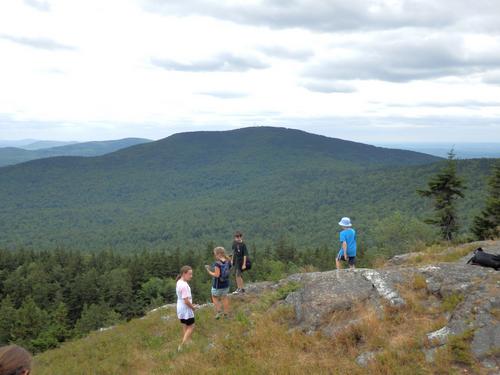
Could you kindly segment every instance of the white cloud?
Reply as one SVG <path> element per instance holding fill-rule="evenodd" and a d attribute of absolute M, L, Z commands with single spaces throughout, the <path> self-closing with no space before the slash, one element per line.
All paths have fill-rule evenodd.
<path fill-rule="evenodd" d="M 365 141 L 372 139 L 439 137 L 446 132 L 458 138 L 471 137 L 473 126 L 478 130 L 473 137 L 500 141 L 500 107 L 493 104 L 500 98 L 500 21 L 497 3 L 480 0 L 472 9 L 465 0 L 434 2 L 391 0 L 347 1 L 297 0 L 289 3 L 281 0 L 220 1 L 64 0 L 38 1 L 0 1 L 0 139 L 29 138 L 71 139 L 82 140 L 121 138 L 129 136 L 158 138 L 184 130 L 216 129 L 220 130 L 255 125 L 273 125 L 297 127 L 323 134 Z M 470 127 L 465 126 L 460 120 L 465 118 Z"/>
<path fill-rule="evenodd" d="M 6 40 L 22 45 L 30 47 L 48 50 L 74 50 L 75 47 L 70 46 L 59 43 L 58 42 L 48 38 L 32 37 L 23 37 L 11 35 L 0 35 L 0 38 Z"/>

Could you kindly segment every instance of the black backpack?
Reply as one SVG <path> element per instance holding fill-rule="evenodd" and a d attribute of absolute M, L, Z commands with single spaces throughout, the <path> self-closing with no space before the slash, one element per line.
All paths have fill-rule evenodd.
<path fill-rule="evenodd" d="M 246 267 L 244 271 L 250 270 L 252 267 L 252 263 L 248 256 L 246 258 Z"/>
<path fill-rule="evenodd" d="M 496 270 L 500 269 L 500 255 L 491 254 L 484 252 L 482 248 L 478 248 L 474 251 L 474 255 L 468 260 L 467 264 L 479 265 L 485 267 L 490 267 Z"/>

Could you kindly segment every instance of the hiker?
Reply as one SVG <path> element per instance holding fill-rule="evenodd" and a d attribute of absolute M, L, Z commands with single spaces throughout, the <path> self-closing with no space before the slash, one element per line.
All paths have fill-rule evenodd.
<path fill-rule="evenodd" d="M 195 322 L 194 311 L 196 308 L 192 301 L 191 289 L 188 283 L 192 278 L 193 274 L 193 269 L 189 266 L 183 266 L 180 271 L 180 274 L 176 277 L 177 311 L 177 315 L 183 327 L 183 336 L 181 344 L 177 347 L 179 352 L 185 343 L 189 342 L 195 326 Z"/>
<path fill-rule="evenodd" d="M 232 264 L 235 269 L 235 276 L 236 280 L 237 288 L 234 294 L 240 294 L 245 292 L 243 279 L 242 275 L 246 268 L 248 253 L 245 243 L 243 241 L 243 235 L 240 231 L 236 231 L 234 237 L 234 241 L 232 247 L 233 254 L 232 259 Z"/>
<path fill-rule="evenodd" d="M 338 224 L 343 228 L 339 235 L 341 247 L 337 256 L 336 261 L 336 268 L 341 270 L 341 261 L 347 261 L 350 269 L 355 269 L 356 249 L 356 233 L 351 224 L 350 218 L 344 216 Z"/>
<path fill-rule="evenodd" d="M 205 266 L 208 273 L 213 277 L 212 282 L 211 294 L 216 313 L 215 319 L 219 319 L 222 317 L 227 317 L 229 313 L 229 301 L 228 296 L 230 284 L 229 279 L 230 275 L 231 261 L 227 256 L 223 247 L 216 247 L 213 252 L 216 261 L 212 265 L 211 267 L 207 265 Z"/>
<path fill-rule="evenodd" d="M 22 347 L 15 345 L 7 345 L 9 346 L 0 347 L 0 375 L 29 375 L 31 371 L 32 363 L 32 357 L 30 353 Z"/>

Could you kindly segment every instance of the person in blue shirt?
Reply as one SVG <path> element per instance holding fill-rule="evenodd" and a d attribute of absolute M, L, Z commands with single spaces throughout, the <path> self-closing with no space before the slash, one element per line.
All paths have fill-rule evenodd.
<path fill-rule="evenodd" d="M 341 261 L 347 261 L 350 268 L 355 269 L 356 249 L 356 233 L 352 226 L 350 219 L 344 216 L 338 224 L 342 227 L 342 231 L 340 233 L 340 242 L 341 246 L 338 254 L 336 260 L 336 268 L 341 270 Z"/>

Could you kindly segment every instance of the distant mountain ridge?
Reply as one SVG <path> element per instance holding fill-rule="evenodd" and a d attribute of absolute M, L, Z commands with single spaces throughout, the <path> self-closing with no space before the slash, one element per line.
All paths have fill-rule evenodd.
<path fill-rule="evenodd" d="M 26 150 L 37 150 L 46 149 L 50 148 L 67 146 L 77 144 L 80 142 L 72 141 L 37 141 L 30 143 L 19 148 L 22 148 Z"/>
<path fill-rule="evenodd" d="M 447 157 L 448 152 L 453 148 L 456 157 L 460 159 L 483 158 L 500 158 L 500 143 L 438 143 L 434 142 L 432 143 L 405 143 L 381 144 L 381 147 L 396 148 L 421 152 L 440 157 Z"/>
<path fill-rule="evenodd" d="M 412 151 L 394 150 L 326 137 L 286 128 L 255 127 L 222 132 L 197 132 L 176 134 L 162 140 L 133 146 L 94 158 L 62 157 L 41 159 L 0 169 L 0 232 L 0 246 L 66 247 L 92 250 L 112 247 L 124 251 L 153 248 L 160 249 L 212 241 L 222 241 L 238 228 L 260 243 L 287 236 L 299 245 L 331 243 L 331 233 L 341 216 L 350 216 L 361 229 L 397 210 L 421 216 L 430 208 L 415 194 L 415 189 L 424 187 L 428 178 L 439 169 L 443 159 Z M 459 169 L 468 181 L 467 198 L 460 209 L 464 214 L 480 209 L 484 191 L 484 177 L 489 173 L 493 160 L 460 161 Z"/>
<path fill-rule="evenodd" d="M 60 156 L 97 156 L 116 151 L 120 149 L 152 141 L 140 138 L 125 138 L 125 139 L 105 141 L 99 141 L 76 143 L 69 143 L 60 142 L 64 145 L 53 147 L 37 149 L 43 145 L 52 144 L 52 142 L 38 142 L 22 147 L 24 148 L 10 147 L 0 148 L 0 166 L 11 165 L 36 159 Z"/>
<path fill-rule="evenodd" d="M 60 146 L 79 143 L 75 141 L 62 141 L 40 140 L 31 139 L 11 140 L 0 140 L 0 148 L 5 147 L 10 147 L 21 148 L 27 150 L 34 150 L 43 148 L 47 148 Z"/>

